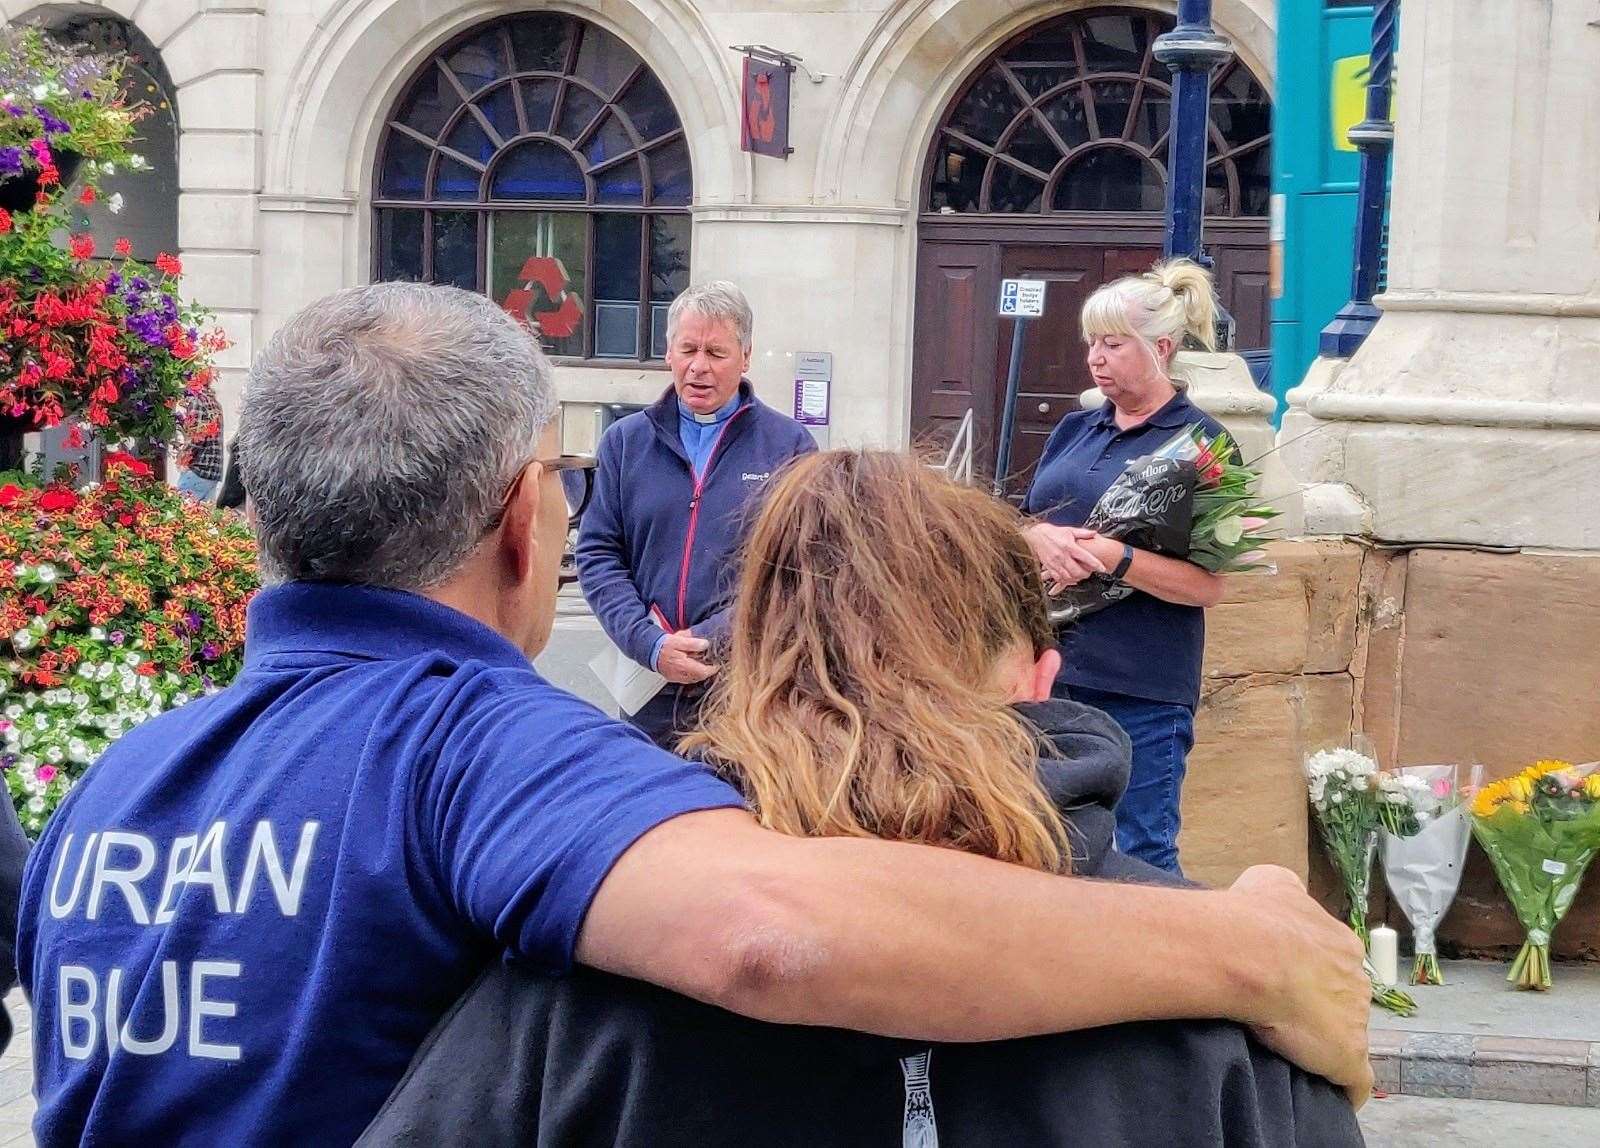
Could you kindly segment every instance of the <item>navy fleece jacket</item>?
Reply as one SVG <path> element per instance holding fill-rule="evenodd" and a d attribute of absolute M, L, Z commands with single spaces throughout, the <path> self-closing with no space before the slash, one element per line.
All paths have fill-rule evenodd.
<path fill-rule="evenodd" d="M 582 591 L 607 635 L 632 659 L 646 666 L 662 630 L 649 615 L 655 605 L 674 630 L 687 628 L 716 645 L 724 639 L 730 622 L 734 559 L 755 498 L 784 463 L 817 447 L 807 429 L 755 397 L 747 379 L 740 382 L 741 407 L 723 426 L 698 483 L 679 435 L 677 396 L 671 388 L 649 409 L 623 418 L 606 431 L 600 442 L 594 494 L 580 526 L 576 557 Z"/>

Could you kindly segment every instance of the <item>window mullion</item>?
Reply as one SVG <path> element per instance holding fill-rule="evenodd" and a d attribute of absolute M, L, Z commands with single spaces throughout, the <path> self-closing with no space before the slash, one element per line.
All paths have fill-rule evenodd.
<path fill-rule="evenodd" d="M 650 277 L 650 257 L 653 235 L 653 216 L 639 214 L 640 244 L 639 309 L 636 327 L 636 358 L 642 361 L 651 359 L 653 349 L 651 340 L 653 304 L 653 294 Z"/>

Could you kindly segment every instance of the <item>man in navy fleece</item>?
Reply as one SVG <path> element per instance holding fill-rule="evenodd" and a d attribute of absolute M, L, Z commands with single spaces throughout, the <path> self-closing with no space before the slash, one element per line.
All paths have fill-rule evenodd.
<path fill-rule="evenodd" d="M 810 434 L 792 419 L 758 400 L 744 374 L 751 360 L 753 316 L 743 292 L 732 282 L 712 281 L 686 290 L 669 308 L 667 358 L 673 385 L 651 408 L 620 420 L 601 438 L 593 499 L 582 521 L 576 555 L 582 590 L 607 634 L 628 657 L 659 672 L 670 683 L 632 717 L 633 723 L 666 747 L 692 723 L 709 679 L 716 671 L 716 648 L 728 630 L 733 559 L 750 502 L 785 461 L 816 448 Z"/>

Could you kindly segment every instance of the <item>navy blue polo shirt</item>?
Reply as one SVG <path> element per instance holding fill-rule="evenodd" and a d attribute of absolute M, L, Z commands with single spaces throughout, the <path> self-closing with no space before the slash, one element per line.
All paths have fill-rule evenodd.
<path fill-rule="evenodd" d="M 540 677 L 513 644 L 468 616 L 413 594 L 345 586 L 292 583 L 264 591 L 251 603 L 244 672 L 231 687 L 132 729 L 91 768 L 47 826 L 25 871 L 18 953 L 19 975 L 35 1010 L 36 1134 L 42 1146 L 95 1141 L 160 1145 L 351 1144 L 377 1111 L 428 1032 L 491 958 L 506 952 L 546 970 L 566 970 L 589 903 L 614 862 L 647 830 L 684 812 L 743 804 L 734 790 Z"/>
<path fill-rule="evenodd" d="M 1083 618 L 1065 632 L 1061 647 L 1062 667 L 1057 680 L 1064 684 L 1155 701 L 1197 706 L 1204 644 L 1204 612 L 1201 608 L 1170 603 L 1136 590 L 1128 598 Z M 1133 459 L 1153 452 L 1179 431 L 1198 422 L 1215 434 L 1224 428 L 1198 408 L 1181 391 L 1141 425 L 1122 431 L 1114 422 L 1116 409 L 1110 402 L 1063 417 L 1046 442 L 1023 510 L 1057 525 L 1083 525 L 1099 498 Z"/>

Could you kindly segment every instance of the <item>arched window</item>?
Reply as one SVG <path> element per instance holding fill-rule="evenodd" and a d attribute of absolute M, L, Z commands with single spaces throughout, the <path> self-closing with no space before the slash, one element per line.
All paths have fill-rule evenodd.
<path fill-rule="evenodd" d="M 929 211 L 945 213 L 1161 212 L 1163 205 L 1171 108 L 1170 74 L 1152 55 L 1154 39 L 1172 27 L 1171 17 L 1120 10 L 1073 14 L 1036 26 L 986 62 L 951 106 L 935 140 L 927 202 Z M 1205 211 L 1213 216 L 1265 216 L 1269 205 L 1271 103 L 1263 88 L 1237 59 L 1224 66 L 1213 80 Z"/>
<path fill-rule="evenodd" d="M 479 26 L 438 51 L 407 87 L 390 119 L 380 148 L 375 179 L 375 276 L 428 281 L 481 290 L 536 326 L 550 354 L 580 359 L 655 360 L 666 353 L 665 314 L 671 299 L 687 285 L 692 181 L 684 132 L 668 95 L 651 71 L 624 42 L 594 25 L 563 15 L 530 12 Z"/>

